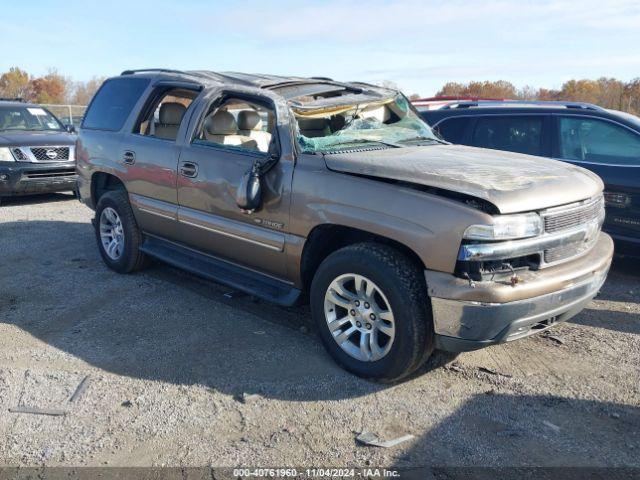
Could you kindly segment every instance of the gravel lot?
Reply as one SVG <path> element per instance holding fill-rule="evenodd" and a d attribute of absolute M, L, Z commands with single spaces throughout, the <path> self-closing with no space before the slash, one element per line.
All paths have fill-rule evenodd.
<path fill-rule="evenodd" d="M 67 194 L 4 200 L 0 217 L 0 464 L 23 465 L 319 466 L 516 465 L 640 465 L 640 270 L 638 263 L 618 261 L 600 295 L 582 314 L 544 335 L 447 359 L 441 356 L 411 380 L 392 386 L 377 385 L 351 376 L 335 366 L 316 339 L 306 308 L 283 309 L 242 296 L 224 296 L 230 290 L 158 264 L 139 274 L 123 276 L 106 269 L 99 256 L 90 223 L 92 212 Z M 389 449 L 361 446 L 354 437 L 365 429 L 386 440 L 410 433 L 416 438 Z M 61 409 L 66 416 L 46 416 L 8 412 L 16 406 Z M 86 390 L 74 403 L 68 400 L 86 374 L 90 376 Z"/>

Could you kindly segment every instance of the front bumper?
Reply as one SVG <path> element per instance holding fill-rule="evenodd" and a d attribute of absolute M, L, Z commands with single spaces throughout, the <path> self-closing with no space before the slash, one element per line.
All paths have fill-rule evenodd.
<path fill-rule="evenodd" d="M 507 282 L 492 281 L 478 282 L 473 285 L 466 281 L 445 273 L 425 271 L 426 279 L 431 299 L 437 348 L 453 352 L 470 351 L 494 344 L 516 340 L 541 331 L 559 322 L 565 321 L 580 312 L 598 292 L 606 278 L 613 254 L 613 242 L 607 234 L 600 233 L 596 244 L 588 253 L 576 260 L 542 270 L 518 274 L 521 280 L 514 286 Z"/>
<path fill-rule="evenodd" d="M 76 183 L 75 162 L 52 162 L 42 163 L 20 162 L 0 162 L 0 196 L 9 196 L 74 190 Z"/>

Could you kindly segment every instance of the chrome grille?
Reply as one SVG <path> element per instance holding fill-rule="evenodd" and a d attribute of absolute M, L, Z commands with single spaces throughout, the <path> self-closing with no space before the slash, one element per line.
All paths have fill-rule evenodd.
<path fill-rule="evenodd" d="M 582 241 L 578 242 L 574 242 L 544 250 L 544 264 L 554 264 L 577 256 L 585 253 L 593 247 L 597 241 L 598 237 L 596 228 L 594 231 Z"/>
<path fill-rule="evenodd" d="M 564 260 L 575 256 L 581 252 L 579 250 L 583 249 L 581 244 L 574 243 L 558 247 L 551 248 L 544 251 L 544 260 L 546 264 L 550 264 Z"/>
<path fill-rule="evenodd" d="M 11 150 L 15 159 L 22 162 L 40 163 L 57 162 L 71 162 L 75 160 L 75 146 L 71 145 L 57 145 L 52 146 L 31 146 L 11 147 Z"/>
<path fill-rule="evenodd" d="M 69 147 L 30 147 L 31 152 L 37 161 L 64 161 L 69 160 Z"/>
<path fill-rule="evenodd" d="M 561 207 L 552 208 L 542 212 L 546 234 L 563 235 L 563 232 L 583 231 L 584 235 L 578 239 L 544 250 L 542 260 L 542 266 L 551 265 L 568 260 L 585 253 L 593 247 L 597 241 L 600 228 L 604 219 L 605 212 L 604 207 L 604 198 L 601 196 L 594 199 Z"/>
<path fill-rule="evenodd" d="M 550 209 L 542 213 L 544 220 L 545 232 L 552 233 L 580 226 L 598 219 L 603 215 L 604 209 L 604 205 L 603 196 L 598 198 L 579 203 L 557 208 Z"/>
<path fill-rule="evenodd" d="M 14 157 L 19 161 L 27 161 L 28 159 L 26 155 L 24 154 L 20 148 L 14 148 L 13 151 Z"/>
<path fill-rule="evenodd" d="M 564 259 L 569 258 L 576 254 L 576 245 L 572 244 L 551 248 L 544 251 L 544 259 L 545 263 L 553 263 Z"/>

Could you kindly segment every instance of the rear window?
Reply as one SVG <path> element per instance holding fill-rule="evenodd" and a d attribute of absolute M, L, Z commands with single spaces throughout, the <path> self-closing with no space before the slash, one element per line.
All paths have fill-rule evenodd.
<path fill-rule="evenodd" d="M 110 80 L 104 83 L 94 97 L 84 118 L 82 129 L 89 129 L 113 131 L 117 131 L 121 129 L 135 104 L 149 83 L 150 79 L 129 77 Z"/>

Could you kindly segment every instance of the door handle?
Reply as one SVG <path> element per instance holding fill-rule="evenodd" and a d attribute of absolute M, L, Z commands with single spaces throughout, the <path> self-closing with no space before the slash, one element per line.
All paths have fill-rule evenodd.
<path fill-rule="evenodd" d="M 135 163 L 135 152 L 128 150 L 127 150 L 123 153 L 123 157 L 122 160 L 124 164 L 131 165 Z"/>
<path fill-rule="evenodd" d="M 198 172 L 198 166 L 196 163 L 190 162 L 183 162 L 180 164 L 179 173 L 183 176 L 193 178 L 197 176 Z"/>

